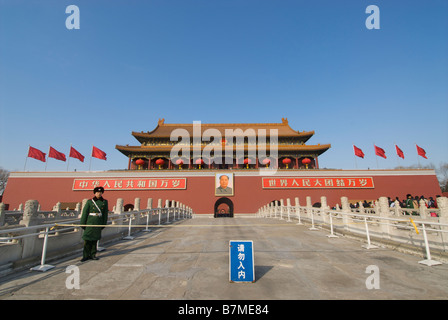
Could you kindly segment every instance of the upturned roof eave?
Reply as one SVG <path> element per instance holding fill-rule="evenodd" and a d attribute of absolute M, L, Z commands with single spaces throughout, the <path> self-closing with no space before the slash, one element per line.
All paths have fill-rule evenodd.
<path fill-rule="evenodd" d="M 277 129 L 277 137 L 292 137 L 301 138 L 301 141 L 305 142 L 311 138 L 314 135 L 315 131 L 302 131 L 302 132 L 293 130 L 289 125 L 287 118 L 282 118 L 282 123 L 255 123 L 251 124 L 245 123 L 230 123 L 200 124 L 201 131 L 199 135 L 203 136 L 205 131 L 209 129 L 216 129 L 225 138 L 226 129 L 233 130 L 234 136 L 241 136 L 235 130 L 242 129 L 242 135 L 246 136 L 252 133 L 247 129 L 253 129 L 258 136 L 260 129 L 264 129 L 267 137 L 270 137 L 272 129 Z M 142 132 L 144 131 L 138 132 L 133 131 L 132 134 L 141 144 L 151 138 L 157 138 L 168 139 L 171 137 L 173 130 L 178 129 L 185 130 L 188 134 L 190 138 L 198 136 L 198 135 L 193 128 L 195 124 L 185 124 L 181 123 L 177 124 L 167 124 L 164 119 L 159 119 L 157 126 L 152 131 Z M 212 134 L 214 133 L 210 132 L 208 133 Z"/>
<path fill-rule="evenodd" d="M 319 155 L 331 148 L 331 144 L 326 144 L 322 145 L 278 145 L 276 150 L 283 152 L 309 152 L 315 153 Z M 116 149 L 126 155 L 129 155 L 133 153 L 140 153 L 163 152 L 170 152 L 174 146 L 171 145 L 167 146 L 126 146 L 116 145 Z M 193 145 L 178 145 L 178 147 L 183 148 L 189 148 L 191 153 L 195 150 L 203 150 L 207 145 L 203 145 L 196 147 L 191 146 Z M 244 151 L 251 150 L 252 146 L 245 144 L 245 146 L 237 145 L 232 146 L 234 152 L 235 151 L 243 149 Z M 265 146 L 268 152 L 271 150 L 271 146 L 267 143 Z M 219 147 L 219 145 L 212 145 L 211 147 L 215 148 Z M 223 153 L 226 147 L 225 145 L 222 149 Z"/>

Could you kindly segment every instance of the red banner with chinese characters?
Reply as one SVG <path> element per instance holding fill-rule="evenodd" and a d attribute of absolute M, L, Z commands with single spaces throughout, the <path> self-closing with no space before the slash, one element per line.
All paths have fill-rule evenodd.
<path fill-rule="evenodd" d="M 320 188 L 368 188 L 374 188 L 373 177 L 264 177 L 262 180 L 262 189 L 287 189 Z"/>
<path fill-rule="evenodd" d="M 186 189 L 186 178 L 115 178 L 111 179 L 74 179 L 73 188 L 74 191 L 87 190 L 92 190 L 96 187 L 100 186 L 104 187 L 105 191 L 130 190 L 151 190 Z"/>

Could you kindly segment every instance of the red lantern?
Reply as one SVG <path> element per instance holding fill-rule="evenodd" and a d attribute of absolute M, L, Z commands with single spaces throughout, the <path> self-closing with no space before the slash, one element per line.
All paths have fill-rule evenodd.
<path fill-rule="evenodd" d="M 194 162 L 199 165 L 199 169 L 201 169 L 201 165 L 205 164 L 203 163 L 205 162 L 201 159 L 198 159 Z"/>
<path fill-rule="evenodd" d="M 161 169 L 161 166 L 166 162 L 162 159 L 157 159 L 155 163 L 159 166 L 159 169 Z"/>
<path fill-rule="evenodd" d="M 140 170 L 142 165 L 146 162 L 142 159 L 137 159 L 135 162 L 136 165 L 138 165 L 138 169 Z"/>
<path fill-rule="evenodd" d="M 307 170 L 308 168 L 308 166 L 311 162 L 312 161 L 308 158 L 304 158 L 302 161 L 303 165 L 304 163 L 306 167 Z"/>
<path fill-rule="evenodd" d="M 287 158 L 286 158 L 282 160 L 283 164 L 285 164 L 287 169 L 288 169 L 288 165 L 291 163 L 291 159 Z"/>
<path fill-rule="evenodd" d="M 271 162 L 270 159 L 266 158 L 261 162 L 266 165 L 267 168 Z"/>
<path fill-rule="evenodd" d="M 248 167 L 251 162 L 251 159 L 247 158 L 245 159 L 244 160 L 244 164 L 246 164 L 246 168 L 250 168 Z"/>
<path fill-rule="evenodd" d="M 182 159 L 178 159 L 176 162 L 176 164 L 180 165 L 179 166 L 179 169 L 181 169 L 181 167 L 183 164 L 184 163 Z"/>

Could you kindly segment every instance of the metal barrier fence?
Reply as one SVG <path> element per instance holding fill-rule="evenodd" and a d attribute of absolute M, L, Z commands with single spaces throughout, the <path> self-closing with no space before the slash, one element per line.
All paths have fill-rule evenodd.
<path fill-rule="evenodd" d="M 426 258 L 418 263 L 430 266 L 437 265 L 442 263 L 431 258 L 430 248 L 446 254 L 448 250 L 448 198 L 442 197 L 437 199 L 438 209 L 430 209 L 434 214 L 426 214 L 428 208 L 408 209 L 390 207 L 387 198 L 381 197 L 376 203 L 374 207 L 367 210 L 350 208 L 347 197 L 341 197 L 342 208 L 331 209 L 327 206 L 324 197 L 321 198 L 322 207 L 313 207 L 309 197 L 307 197 L 307 206 L 300 206 L 298 198 L 295 198 L 295 205 L 291 205 L 290 198 L 285 205 L 283 200 L 272 202 L 260 208 L 257 213 L 259 217 L 285 219 L 291 222 L 295 221 L 301 225 L 303 220 L 310 224 L 309 231 L 326 229 L 330 231 L 329 238 L 337 238 L 336 232 L 340 234 L 352 234 L 365 236 L 367 244 L 362 247 L 369 249 L 379 248 L 370 241 L 372 236 L 379 242 L 390 242 L 409 245 L 418 248 L 424 248 Z"/>
<path fill-rule="evenodd" d="M 41 223 L 33 225 L 29 220 L 24 223 L 28 226 L 17 227 L 13 226 L 0 228 L 0 275 L 2 270 L 12 267 L 18 261 L 23 261 L 32 260 L 40 255 L 40 264 L 30 269 L 40 271 L 46 271 L 54 267 L 46 263 L 47 252 L 51 243 L 52 247 L 52 251 L 65 250 L 71 251 L 78 244 L 82 244 L 80 218 L 64 219 L 55 220 L 50 223 Z M 151 232 L 150 228 L 168 224 L 180 220 L 193 218 L 194 214 L 191 208 L 178 204 L 177 206 L 169 207 L 161 207 L 121 213 L 116 213 L 110 212 L 108 216 L 108 220 L 103 231 L 103 237 L 123 234 L 127 232 L 127 236 L 121 238 L 126 240 L 133 239 L 132 232 L 137 229 L 147 232 Z M 34 216 L 36 221 L 40 213 L 35 211 Z M 39 222 L 44 221 L 39 218 Z M 40 243 L 35 242 L 42 242 L 39 250 Z"/>

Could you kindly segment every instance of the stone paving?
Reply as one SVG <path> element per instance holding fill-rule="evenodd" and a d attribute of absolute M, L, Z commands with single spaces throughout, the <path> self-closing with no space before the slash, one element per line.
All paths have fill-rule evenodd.
<path fill-rule="evenodd" d="M 56 267 L 46 272 L 24 271 L 0 278 L 0 299 L 32 299 L 71 300 L 75 299 L 164 300 L 172 299 L 201 300 L 228 300 L 355 299 L 369 300 L 374 299 L 448 299 L 448 264 L 429 267 L 417 263 L 423 258 L 382 248 L 368 250 L 363 248 L 361 242 L 343 237 L 329 238 L 326 230 L 310 231 L 307 226 L 279 220 L 255 218 L 222 218 L 216 219 L 205 217 L 181 221 L 145 232 L 136 233 L 134 240 L 121 240 L 105 246 L 105 250 L 99 253 L 99 260 L 81 263 L 79 254 L 63 260 L 49 262 Z M 253 240 L 256 282 L 252 283 L 229 283 L 229 240 Z M 65 273 L 69 266 L 79 267 L 79 289 L 69 287 L 75 273 Z M 380 287 L 368 289 L 365 282 L 372 283 L 373 273 L 365 271 L 375 265 L 378 271 L 375 284 Z"/>

